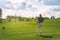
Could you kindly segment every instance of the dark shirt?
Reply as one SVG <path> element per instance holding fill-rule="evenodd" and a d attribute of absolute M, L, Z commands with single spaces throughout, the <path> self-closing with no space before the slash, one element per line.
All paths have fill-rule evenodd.
<path fill-rule="evenodd" d="M 44 18 L 42 17 L 38 17 L 38 23 L 42 23 L 44 20 Z"/>

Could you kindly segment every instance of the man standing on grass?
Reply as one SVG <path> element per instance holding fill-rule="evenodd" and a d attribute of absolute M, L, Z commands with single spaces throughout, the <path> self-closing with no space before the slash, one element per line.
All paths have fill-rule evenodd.
<path fill-rule="evenodd" d="M 38 18 L 38 26 L 36 31 L 36 35 L 38 35 L 39 30 L 40 31 L 40 35 L 42 35 L 42 27 L 44 20 L 44 19 L 41 15 L 41 13 Z"/>

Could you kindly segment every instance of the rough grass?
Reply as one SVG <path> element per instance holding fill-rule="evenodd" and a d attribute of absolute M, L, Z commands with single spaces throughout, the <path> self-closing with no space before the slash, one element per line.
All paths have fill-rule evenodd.
<path fill-rule="evenodd" d="M 19 21 L 21 22 L 18 21 L 14 22 L 16 21 L 7 22 L 5 19 L 2 24 L 0 22 L 0 40 L 60 40 L 60 19 L 51 19 L 49 20 L 45 20 L 43 24 L 43 28 L 42 32 L 43 36 L 36 36 L 36 28 L 37 26 L 36 21 Z M 2 29 L 2 27 L 5 27 L 5 29 Z M 53 38 L 48 37 L 51 36 Z"/>

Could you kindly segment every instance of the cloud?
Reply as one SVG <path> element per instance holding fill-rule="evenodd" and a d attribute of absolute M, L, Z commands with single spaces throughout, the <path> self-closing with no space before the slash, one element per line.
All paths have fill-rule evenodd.
<path fill-rule="evenodd" d="M 5 9 L 15 9 L 13 10 L 17 9 L 15 10 L 21 10 L 26 8 L 30 8 L 40 5 L 40 1 L 39 3 L 40 0 L 1 0 L 0 3 L 1 4 L 0 7 L 4 8 Z"/>
<path fill-rule="evenodd" d="M 20 15 L 20 16 L 25 16 L 25 17 L 32 17 L 32 16 L 35 17 L 35 16 L 38 16 L 39 14 L 43 14 L 43 16 L 47 16 L 49 17 L 53 15 L 57 17 L 57 15 L 60 15 L 60 14 L 58 14 L 56 15 L 57 12 L 54 12 L 58 10 L 59 11 L 60 9 L 59 9 L 60 8 L 59 5 L 60 5 L 60 1 L 59 0 L 0 0 L 0 7 L 2 7 L 4 10 L 3 10 L 3 13 L 5 15 L 5 13 L 6 13 L 6 16 L 9 15 L 11 13 L 11 15 L 14 15 L 15 11 L 17 15 Z M 7 9 L 6 12 L 5 9 Z M 53 5 L 55 5 L 53 6 Z M 58 1 L 59 1 L 59 2 Z M 59 7 L 59 8 L 58 7 Z M 54 10 L 54 11 L 53 11 Z M 9 14 L 8 13 L 9 13 Z M 28 15 L 28 16 L 27 16 Z"/>
<path fill-rule="evenodd" d="M 26 7 L 26 3 L 21 0 L 1 0 L 0 3 L 0 7 L 6 9 L 20 9 L 18 8 L 23 9 Z"/>
<path fill-rule="evenodd" d="M 27 5 L 25 2 L 22 2 L 21 5 L 18 6 L 18 9 L 22 9 L 21 10 L 26 8 L 26 4 Z"/>
<path fill-rule="evenodd" d="M 60 7 L 58 7 L 52 10 L 53 11 L 60 11 Z"/>

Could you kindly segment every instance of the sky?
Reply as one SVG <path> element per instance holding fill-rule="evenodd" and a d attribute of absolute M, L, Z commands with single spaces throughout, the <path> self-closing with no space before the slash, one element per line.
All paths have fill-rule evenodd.
<path fill-rule="evenodd" d="M 42 14 L 42 16 L 47 17 L 55 16 L 56 18 L 60 17 L 60 0 L 0 0 L 0 7 L 2 10 L 2 17 L 5 18 L 7 18 L 5 17 L 9 15 L 10 16 L 15 16 L 15 13 L 17 16 L 28 17 L 35 17 L 40 15 L 38 14 Z"/>

